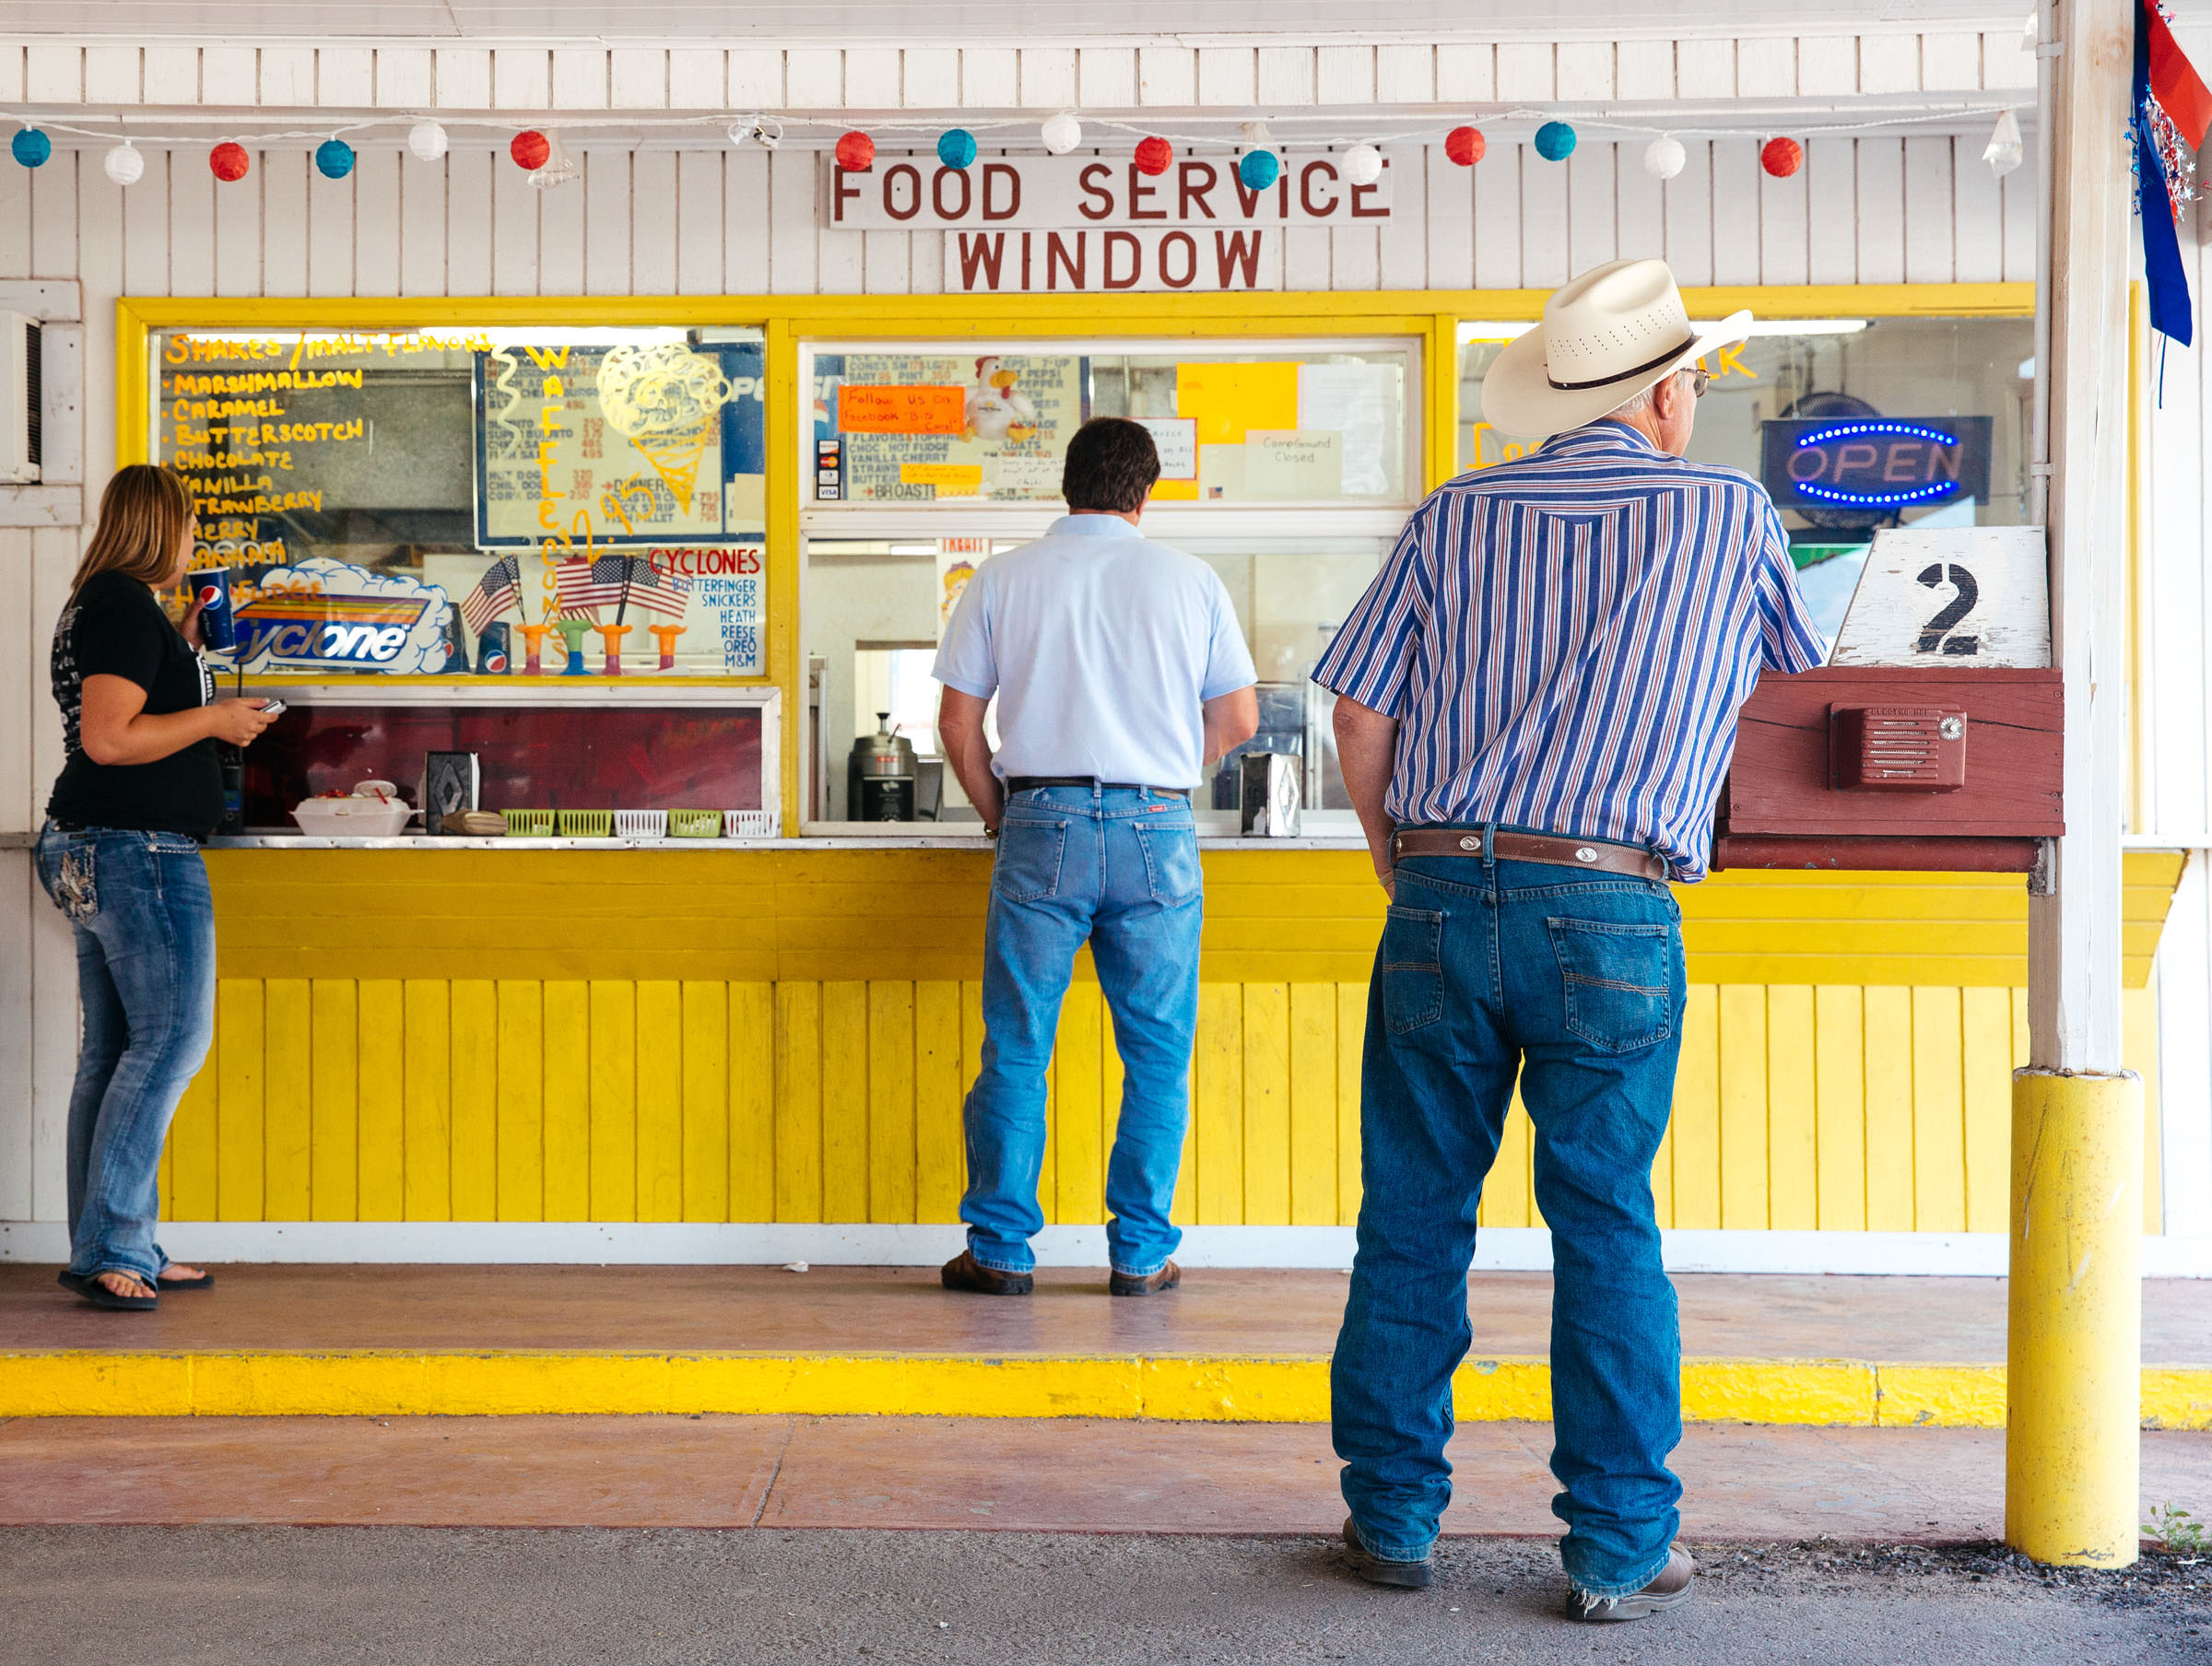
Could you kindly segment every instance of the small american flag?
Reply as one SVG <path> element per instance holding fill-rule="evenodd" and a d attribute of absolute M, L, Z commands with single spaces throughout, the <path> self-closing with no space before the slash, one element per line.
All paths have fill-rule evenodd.
<path fill-rule="evenodd" d="M 494 562 L 483 574 L 477 586 L 463 598 L 461 604 L 462 618 L 472 633 L 480 635 L 487 625 L 517 603 L 521 572 L 517 557 L 510 554 Z"/>
<path fill-rule="evenodd" d="M 557 598 L 562 614 L 574 616 L 588 609 L 624 604 L 626 586 L 628 603 L 647 611 L 679 617 L 684 614 L 691 580 L 687 576 L 659 569 L 648 557 L 612 554 L 599 556 L 588 562 L 580 558 L 561 563 L 556 569 Z"/>

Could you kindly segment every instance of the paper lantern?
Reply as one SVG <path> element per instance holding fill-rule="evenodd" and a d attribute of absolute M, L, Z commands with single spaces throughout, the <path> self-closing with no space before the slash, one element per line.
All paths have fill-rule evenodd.
<path fill-rule="evenodd" d="M 1672 137 L 1663 136 L 1653 141 L 1644 152 L 1643 164 L 1647 172 L 1662 181 L 1671 180 L 1680 174 L 1686 164 L 1686 151 L 1681 143 Z"/>
<path fill-rule="evenodd" d="M 2001 179 L 2022 164 L 2024 153 L 2022 134 L 2015 112 L 2008 108 L 2000 112 L 1982 158 L 1991 169 L 1994 176 Z"/>
<path fill-rule="evenodd" d="M 335 180 L 345 178 L 351 172 L 355 164 L 355 154 L 351 147 L 335 137 L 324 142 L 314 153 L 315 167 L 324 177 Z"/>
<path fill-rule="evenodd" d="M 977 143 L 973 135 L 967 130 L 955 128 L 941 135 L 936 145 L 936 153 L 942 165 L 954 170 L 966 170 L 974 160 L 977 154 Z"/>
<path fill-rule="evenodd" d="M 1082 143 L 1082 127 L 1073 113 L 1063 111 L 1047 119 L 1041 126 L 1040 136 L 1044 148 L 1052 155 L 1065 155 L 1074 150 Z"/>
<path fill-rule="evenodd" d="M 417 123 L 410 127 L 407 136 L 407 147 L 414 157 L 426 161 L 437 161 L 446 154 L 449 145 L 448 135 L 442 125 L 434 121 L 425 120 Z"/>
<path fill-rule="evenodd" d="M 1135 150 L 1135 164 L 1144 174 L 1155 176 L 1165 173 L 1172 163 L 1173 150 L 1169 141 L 1158 136 L 1149 136 L 1139 142 Z"/>
<path fill-rule="evenodd" d="M 103 170 L 110 181 L 119 186 L 128 186 L 143 177 L 145 166 L 144 158 L 128 142 L 112 147 L 103 158 Z"/>
<path fill-rule="evenodd" d="M 225 141 L 214 147 L 209 155 L 209 167 L 218 178 L 227 182 L 233 182 L 244 177 L 250 170 L 251 158 L 245 148 L 236 141 Z"/>
<path fill-rule="evenodd" d="M 1362 144 L 1352 147 L 1344 154 L 1342 164 L 1343 177 L 1354 186 L 1371 185 L 1379 180 L 1383 170 L 1383 159 L 1379 149 L 1373 146 Z"/>
<path fill-rule="evenodd" d="M 1776 178 L 1786 178 L 1797 173 L 1803 163 L 1803 147 L 1797 141 L 1785 137 L 1777 137 L 1765 144 L 1760 154 L 1761 166 L 1767 173 Z"/>
<path fill-rule="evenodd" d="M 1238 160 L 1239 180 L 1249 190 L 1262 190 L 1275 183 L 1280 172 L 1280 161 L 1271 150 L 1253 150 L 1246 153 Z M 1162 169 L 1147 171 L 1164 171 L 1164 164 Z"/>
<path fill-rule="evenodd" d="M 510 145 L 511 158 L 518 167 L 526 171 L 535 171 L 543 167 L 550 153 L 550 143 L 544 133 L 535 130 L 524 130 L 514 136 Z"/>
<path fill-rule="evenodd" d="M 838 166 L 849 172 L 866 171 L 872 168 L 876 148 L 872 138 L 864 132 L 853 130 L 844 134 L 837 141 L 834 153 Z"/>
<path fill-rule="evenodd" d="M 1564 122 L 1551 121 L 1545 123 L 1537 130 L 1534 141 L 1536 151 L 1546 161 L 1562 161 L 1575 148 L 1577 136 L 1571 126 Z"/>
<path fill-rule="evenodd" d="M 23 127 L 15 134 L 11 141 L 11 154 L 17 162 L 27 168 L 35 169 L 44 164 L 51 157 L 52 144 L 48 135 L 36 128 Z"/>
<path fill-rule="evenodd" d="M 1458 166 L 1472 167 L 1482 159 L 1488 147 L 1483 135 L 1473 126 L 1462 125 L 1452 130 L 1446 136 L 1444 147 L 1448 159 Z"/>

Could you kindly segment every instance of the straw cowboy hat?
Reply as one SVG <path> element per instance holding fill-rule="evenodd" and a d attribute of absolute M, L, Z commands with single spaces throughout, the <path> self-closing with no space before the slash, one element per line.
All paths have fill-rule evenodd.
<path fill-rule="evenodd" d="M 1676 370 L 1693 367 L 1705 355 L 1747 339 L 1753 314 L 1744 310 L 1702 331 L 1690 325 L 1671 269 L 1660 259 L 1633 259 L 1600 265 L 1554 292 L 1547 300 L 1541 324 L 1505 346 L 1485 377 L 1482 398 L 1485 419 L 1503 433 L 1544 438 L 1591 423 Z"/>

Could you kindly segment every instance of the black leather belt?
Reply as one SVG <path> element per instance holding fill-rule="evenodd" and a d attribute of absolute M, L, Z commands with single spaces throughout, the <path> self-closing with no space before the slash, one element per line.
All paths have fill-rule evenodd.
<path fill-rule="evenodd" d="M 1149 786 L 1140 783 L 1100 781 L 1094 777 L 1009 777 L 1005 783 L 1009 793 L 1053 788 L 1068 787 L 1088 789 L 1095 787 L 1102 791 L 1137 791 L 1188 797 L 1190 790 Z"/>
<path fill-rule="evenodd" d="M 1656 882 L 1667 880 L 1665 860 L 1644 849 L 1609 841 L 1580 839 L 1500 830 L 1491 834 L 1491 854 L 1494 860 L 1547 863 L 1587 870 L 1630 874 Z M 1407 857 L 1480 858 L 1484 851 L 1481 833 L 1461 828 L 1401 828 L 1392 836 L 1393 861 Z"/>

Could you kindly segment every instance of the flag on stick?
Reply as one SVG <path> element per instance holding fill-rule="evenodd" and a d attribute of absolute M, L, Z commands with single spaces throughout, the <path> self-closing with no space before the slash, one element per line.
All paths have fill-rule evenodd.
<path fill-rule="evenodd" d="M 580 558 L 561 563 L 556 569 L 556 591 L 561 613 L 575 617 L 584 611 L 611 604 L 622 608 L 629 601 L 651 612 L 678 618 L 683 615 L 691 583 L 689 577 L 659 569 L 648 557 L 606 553 L 588 561 Z"/>
<path fill-rule="evenodd" d="M 480 635 L 486 626 L 517 603 L 519 598 L 520 567 L 517 556 L 508 553 L 487 569 L 476 586 L 462 600 L 460 613 L 472 634 Z"/>

